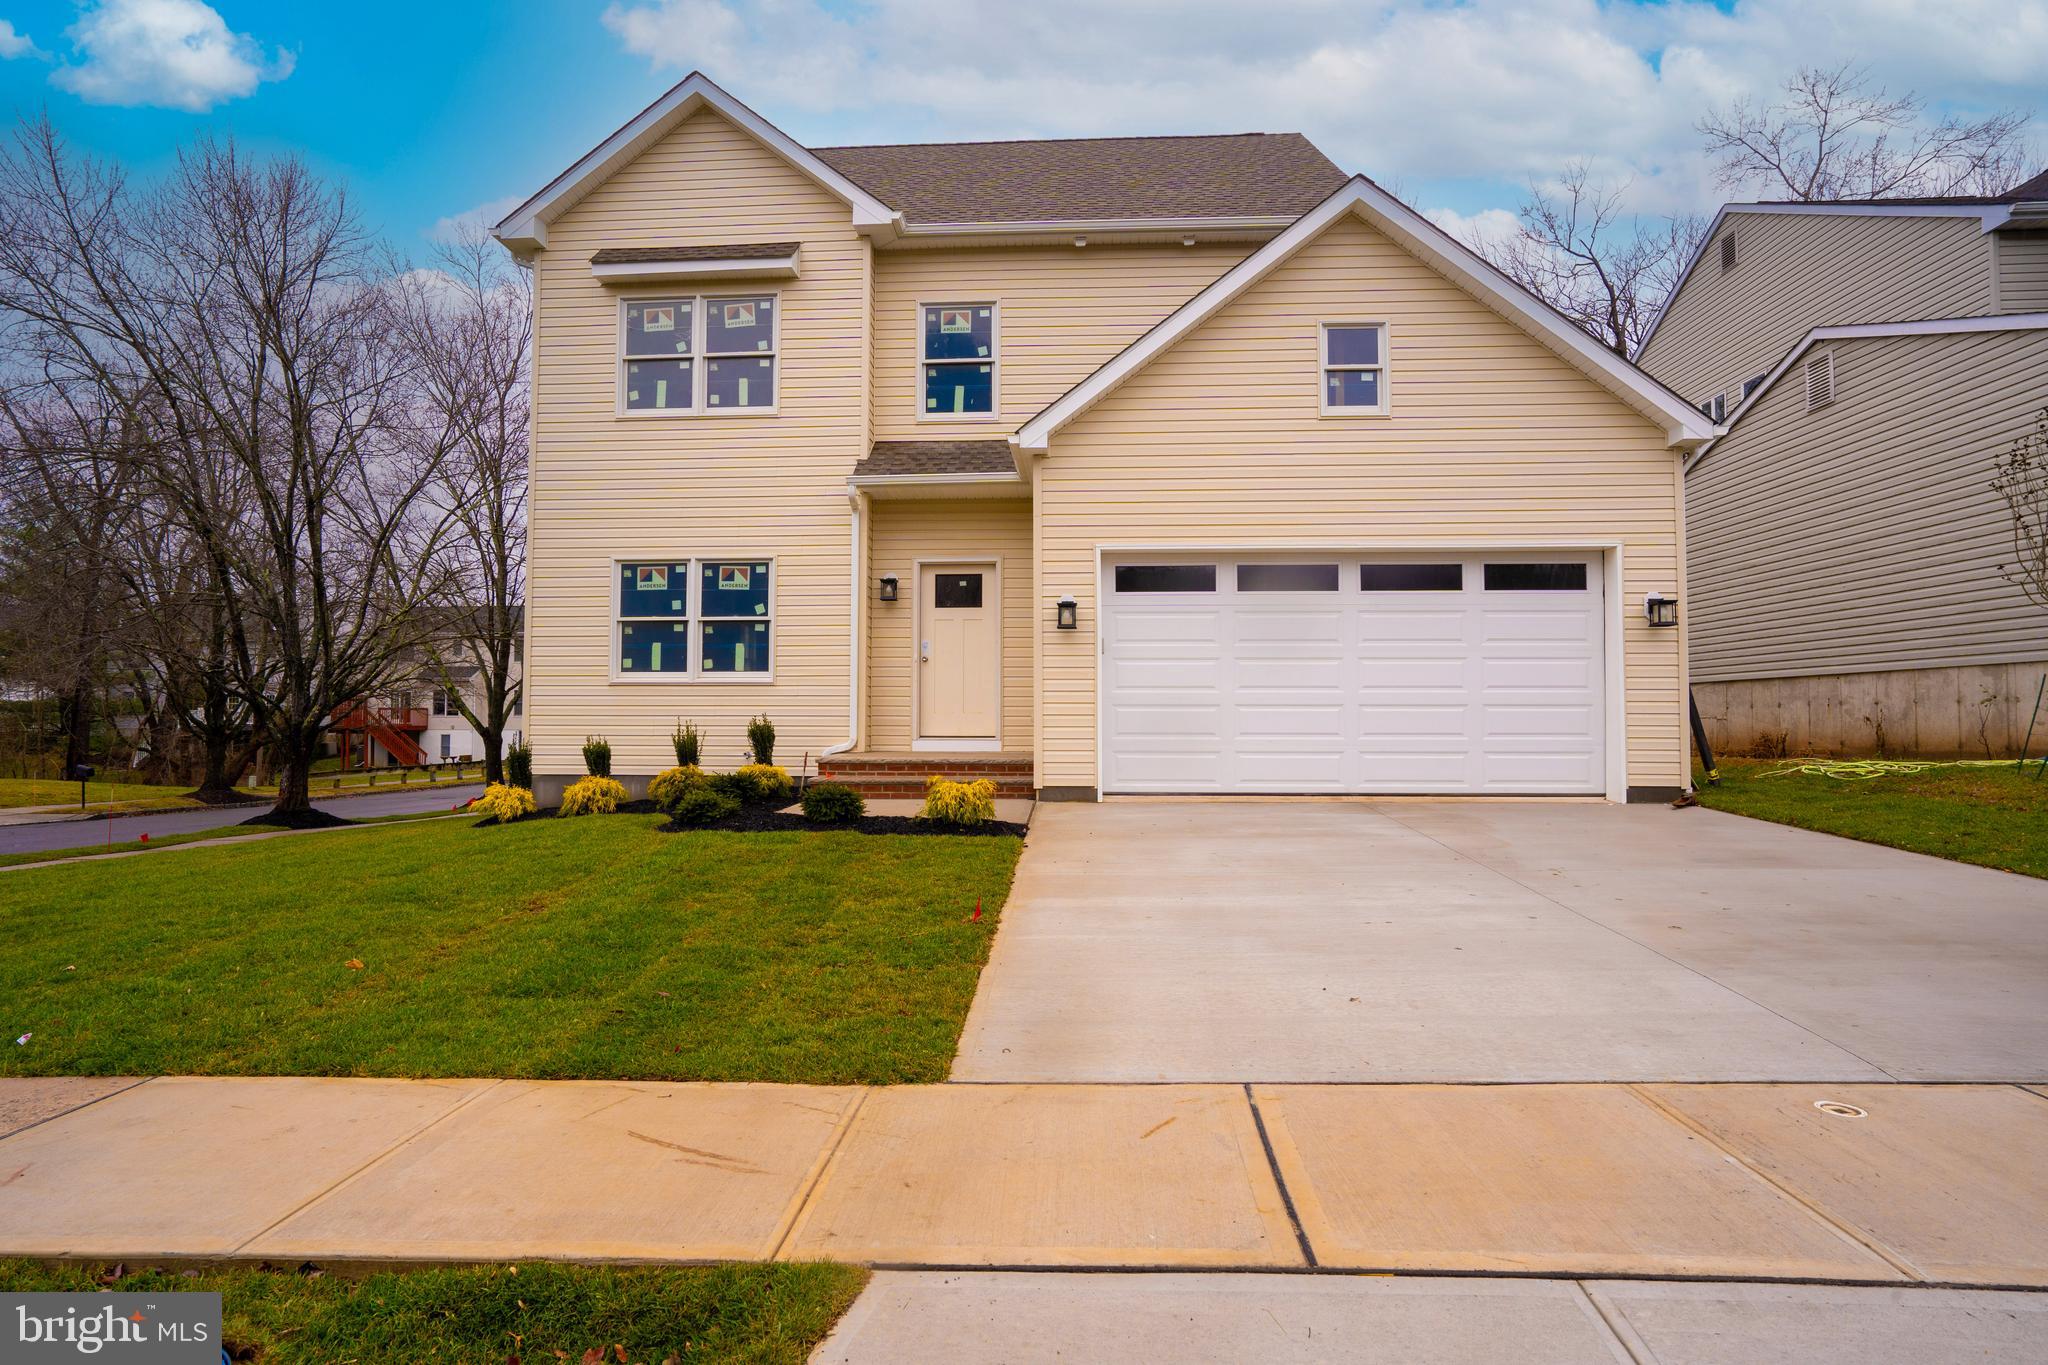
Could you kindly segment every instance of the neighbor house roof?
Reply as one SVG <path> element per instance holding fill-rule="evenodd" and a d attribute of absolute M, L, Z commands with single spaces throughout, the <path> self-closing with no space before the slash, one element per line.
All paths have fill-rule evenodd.
<path fill-rule="evenodd" d="M 852 474 L 856 482 L 879 478 L 908 478 L 955 475 L 1017 475 L 1017 469 L 1012 450 L 1005 439 L 983 440 L 884 441 L 875 443 L 868 456 L 857 463 Z"/>
<path fill-rule="evenodd" d="M 1692 404 L 1627 360 L 1620 357 L 1463 244 L 1363 176 L 1354 176 L 1276 237 L 1258 249 L 1024 424 L 1012 440 L 1021 450 L 1047 451 L 1052 435 L 1271 272 L 1343 215 L 1356 214 L 1443 276 L 1467 290 L 1642 415 L 1664 428 L 1669 446 L 1690 448 L 1710 438 L 1716 428 Z"/>
<path fill-rule="evenodd" d="M 1941 196 L 1819 201 L 1777 200 L 1727 203 L 1720 208 L 1684 270 L 1659 308 L 1635 351 L 1640 357 L 1709 248 L 1719 240 L 1723 223 L 1730 214 L 1797 214 L 1821 217 L 1976 217 L 1987 234 L 2008 225 L 2032 228 L 2039 216 L 2038 205 L 2048 199 L 2048 170 L 1993 196 Z"/>
<path fill-rule="evenodd" d="M 1344 184 L 1345 173 L 1298 133 L 1244 134 L 825 147 L 813 149 L 819 158 L 918 225 L 1118 223 L 1133 220 L 1294 219 Z"/>

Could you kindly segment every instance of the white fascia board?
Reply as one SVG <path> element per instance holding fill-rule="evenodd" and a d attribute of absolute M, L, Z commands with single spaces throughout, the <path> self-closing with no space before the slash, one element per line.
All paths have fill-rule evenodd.
<path fill-rule="evenodd" d="M 602 283 L 622 283 L 684 279 L 747 278 L 798 278 L 800 271 L 800 252 L 788 256 L 707 260 L 677 260 L 591 264 L 592 275 Z"/>
<path fill-rule="evenodd" d="M 1056 432 L 1265 276 L 1344 214 L 1357 212 L 1428 265 L 1483 300 L 1645 416 L 1664 427 L 1668 445 L 1687 448 L 1712 438 L 1714 426 L 1690 404 L 1608 349 L 1433 224 L 1359 175 L 1225 274 L 1021 427 L 1011 444 L 1024 451 L 1043 452 Z"/>
<path fill-rule="evenodd" d="M 2048 311 L 2012 314 L 1827 326 L 1811 329 L 1765 377 L 1749 397 L 1743 400 L 1712 440 L 1697 449 L 1683 466 L 1689 474 L 1777 384 L 1814 346 L 1837 340 L 2048 330 Z"/>
<path fill-rule="evenodd" d="M 1978 219 L 1982 233 L 1997 231 L 2014 213 L 2014 205 L 1843 204 L 1822 202 L 1776 203 L 1725 203 L 1717 212 L 1700 245 L 1653 318 L 1635 353 L 1639 358 L 1647 348 L 1662 321 L 1710 247 L 1718 241 L 1725 218 L 1731 214 L 1832 216 L 1851 217 L 1961 217 Z"/>
<path fill-rule="evenodd" d="M 497 224 L 492 234 L 510 249 L 522 253 L 546 247 L 548 223 L 698 109 L 708 107 L 750 134 L 778 157 L 849 206 L 856 229 L 887 238 L 901 230 L 902 218 L 700 73 L 693 72 Z"/>

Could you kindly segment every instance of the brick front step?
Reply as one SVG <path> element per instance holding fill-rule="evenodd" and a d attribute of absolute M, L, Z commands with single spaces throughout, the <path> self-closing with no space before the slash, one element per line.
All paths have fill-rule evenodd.
<path fill-rule="evenodd" d="M 1035 794 L 1033 763 L 1030 754 L 867 753 L 839 755 L 819 760 L 819 779 L 847 784 L 871 798 L 922 798 L 927 777 L 937 775 L 961 782 L 987 778 L 995 783 L 998 796 L 1007 799 L 1031 799 Z"/>

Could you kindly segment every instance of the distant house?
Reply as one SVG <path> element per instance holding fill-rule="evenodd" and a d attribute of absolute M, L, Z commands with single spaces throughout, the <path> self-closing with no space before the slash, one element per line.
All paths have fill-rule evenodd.
<path fill-rule="evenodd" d="M 474 664 L 450 663 L 446 680 L 422 651 L 408 651 L 400 681 L 376 697 L 337 710 L 328 738 L 330 754 L 341 756 L 343 769 L 428 765 L 461 760 L 480 760 L 484 755 L 483 741 L 463 713 L 458 698 L 480 715 L 485 708 L 480 671 Z M 523 736 L 523 695 L 514 690 L 504 745 L 519 743 Z M 515 641 L 510 680 L 516 687 L 521 679 L 524 647 Z M 460 658 L 460 649 L 449 651 Z"/>
<path fill-rule="evenodd" d="M 2048 656 L 2048 617 L 1999 572 L 2014 556 L 2009 518 L 1990 486 L 1994 462 L 2048 407 L 2048 174 L 1998 196 L 1849 203 L 1729 203 L 1639 351 L 1641 364 L 1726 427 L 1686 461 L 1690 677 L 1711 737 L 1721 749 L 1998 755 L 2018 749 Z"/>

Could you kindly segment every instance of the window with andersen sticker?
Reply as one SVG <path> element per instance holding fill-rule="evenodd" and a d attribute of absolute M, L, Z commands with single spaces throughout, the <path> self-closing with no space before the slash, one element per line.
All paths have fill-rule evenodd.
<path fill-rule="evenodd" d="M 696 678 L 765 679 L 773 670 L 772 563 L 761 559 L 629 561 L 619 565 L 616 666 L 617 678 L 680 681 Z"/>
<path fill-rule="evenodd" d="M 620 408 L 629 413 L 705 413 L 772 410 L 777 403 L 777 299 L 774 295 L 692 296 L 626 298 L 621 301 Z"/>
<path fill-rule="evenodd" d="M 996 304 L 985 302 L 972 303 L 926 304 L 920 306 L 921 416 L 928 417 L 993 415 L 996 389 Z"/>

